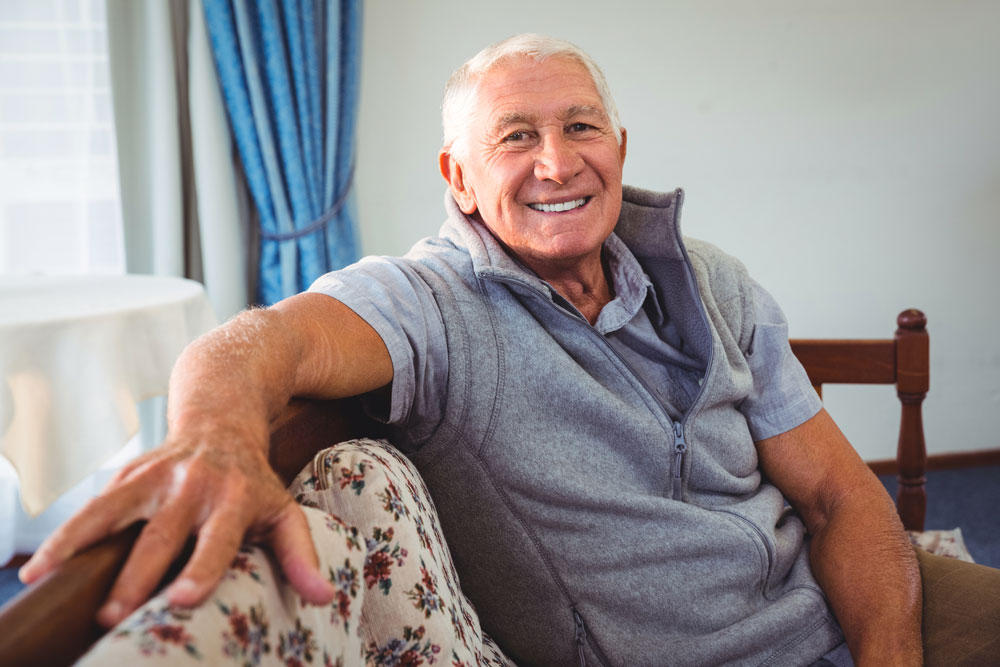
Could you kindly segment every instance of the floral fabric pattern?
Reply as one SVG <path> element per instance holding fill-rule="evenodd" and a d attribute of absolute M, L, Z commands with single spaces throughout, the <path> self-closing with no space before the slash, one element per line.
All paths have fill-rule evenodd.
<path fill-rule="evenodd" d="M 474 607 L 464 596 L 429 493 L 413 465 L 393 447 L 384 441 L 361 439 L 342 443 L 316 455 L 310 470 L 304 470 L 290 488 L 298 501 L 343 518 L 363 536 L 366 552 L 361 585 L 364 595 L 360 624 L 363 649 L 357 664 L 375 667 L 442 665 L 449 667 L 483 665 L 508 666 L 512 664 L 481 629 Z"/>
<path fill-rule="evenodd" d="M 201 657 L 194 643 L 194 638 L 187 631 L 184 624 L 190 621 L 191 615 L 183 610 L 174 610 L 164 604 L 146 607 L 137 618 L 133 615 L 114 632 L 113 636 L 117 638 L 133 638 L 140 654 L 146 657 L 157 656 L 164 657 L 179 655 L 178 650 L 194 658 Z"/>
<path fill-rule="evenodd" d="M 243 546 L 211 598 L 194 609 L 172 609 L 163 596 L 158 594 L 111 631 L 80 660 L 79 665 L 136 664 L 212 664 L 254 667 L 261 665 L 344 667 L 418 667 L 422 665 L 513 667 L 493 641 L 483 633 L 473 606 L 464 596 L 430 496 L 412 464 L 386 442 L 364 439 L 344 442 L 319 453 L 294 481 L 289 489 L 306 514 L 322 568 L 336 589 L 334 601 L 325 607 L 306 606 L 289 585 L 268 553 L 256 546 Z"/>
<path fill-rule="evenodd" d="M 227 618 L 229 625 L 229 630 L 223 630 L 223 652 L 226 657 L 242 663 L 244 665 L 259 665 L 262 656 L 270 652 L 270 645 L 268 641 L 268 625 L 262 604 L 249 609 L 247 613 L 243 613 L 237 607 L 229 607 L 217 599 L 215 601 L 221 613 Z"/>
<path fill-rule="evenodd" d="M 961 528 L 956 528 L 949 530 L 907 531 L 911 544 L 921 548 L 933 554 L 973 563 L 975 562 L 965 544 Z"/>

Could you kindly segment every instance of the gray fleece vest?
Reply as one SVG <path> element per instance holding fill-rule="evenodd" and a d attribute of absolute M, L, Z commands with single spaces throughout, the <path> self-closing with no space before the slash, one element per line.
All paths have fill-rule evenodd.
<path fill-rule="evenodd" d="M 637 375 L 596 331 L 543 282 L 517 268 L 491 236 L 453 208 L 441 236 L 417 246 L 407 257 L 433 290 L 446 326 L 449 363 L 446 414 L 429 439 L 410 455 L 432 492 L 465 592 L 477 608 L 484 628 L 513 660 L 522 665 L 808 665 L 841 642 L 843 637 L 809 568 L 803 525 L 775 488 L 761 479 L 754 443 L 737 405 L 750 393 L 753 302 L 743 266 L 706 243 L 681 240 L 677 221 L 683 193 L 658 194 L 627 187 L 617 231 L 656 286 L 662 308 L 677 324 L 687 350 L 707 364 L 701 393 L 679 423 L 674 423 Z"/>

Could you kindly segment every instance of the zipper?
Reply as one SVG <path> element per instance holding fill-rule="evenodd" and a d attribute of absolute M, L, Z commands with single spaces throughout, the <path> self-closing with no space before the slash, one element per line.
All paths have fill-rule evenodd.
<path fill-rule="evenodd" d="M 705 383 L 700 386 L 698 393 L 680 421 L 673 421 L 661 405 L 656 393 L 648 385 L 640 374 L 635 371 L 624 357 L 598 332 L 590 324 L 582 315 L 575 314 L 555 304 L 551 295 L 524 280 L 507 276 L 491 276 L 492 280 L 502 283 L 515 284 L 526 288 L 549 301 L 557 312 L 587 325 L 587 330 L 591 331 L 621 362 L 630 372 L 660 408 L 660 412 L 672 426 L 674 441 L 675 464 L 672 497 L 676 500 L 681 500 L 682 473 L 684 456 L 687 450 L 683 424 L 705 394 Z M 684 259 L 685 269 L 688 273 L 694 286 L 693 296 L 697 302 L 699 314 L 706 331 L 711 331 L 711 326 L 701 297 L 686 246 L 680 241 L 680 248 Z M 683 200 L 683 191 L 679 191 L 676 204 L 674 226 L 676 232 L 680 237 L 680 228 L 677 219 Z M 713 338 L 703 380 L 711 373 L 715 354 Z"/>
<path fill-rule="evenodd" d="M 586 665 L 585 651 L 586 633 L 585 626 L 581 617 L 574 608 L 573 613 L 575 624 L 575 640 L 577 647 L 580 667 L 585 667 Z"/>
<path fill-rule="evenodd" d="M 558 312 L 574 320 L 586 325 L 586 329 L 604 345 L 621 363 L 632 375 L 639 384 L 647 393 L 659 409 L 660 414 L 668 424 L 673 424 L 671 417 L 663 407 L 660 401 L 657 397 L 657 393 L 651 388 L 642 375 L 638 373 L 626 359 L 607 340 L 604 336 L 600 333 L 581 315 L 576 314 L 561 307 L 556 304 L 553 304 Z"/>
<path fill-rule="evenodd" d="M 682 492 L 682 479 L 683 461 L 687 448 L 687 444 L 685 439 L 683 423 L 678 421 L 673 423 L 674 431 L 674 448 L 675 452 L 674 473 L 673 496 L 674 500 L 681 500 Z"/>

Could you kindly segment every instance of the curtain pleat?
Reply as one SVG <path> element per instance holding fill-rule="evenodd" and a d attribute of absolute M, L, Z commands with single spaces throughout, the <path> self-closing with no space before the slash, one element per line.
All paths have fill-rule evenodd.
<path fill-rule="evenodd" d="M 357 0 L 257 0 L 251 3 L 229 0 L 204 0 L 206 18 L 232 127 L 256 205 L 260 213 L 261 237 L 258 290 L 259 302 L 269 304 L 301 291 L 324 273 L 357 260 L 354 202 L 348 196 L 352 178 L 360 51 L 361 7 Z"/>
<path fill-rule="evenodd" d="M 335 173 L 333 190 L 338 198 L 346 198 L 343 209 L 327 228 L 328 239 L 337 238 L 337 244 L 329 243 L 331 265 L 344 266 L 352 262 L 357 255 L 359 246 L 356 228 L 352 221 L 356 219 L 356 204 L 351 187 L 355 165 L 357 109 L 360 87 L 360 66 L 362 18 L 360 2 L 346 2 L 341 4 L 339 25 L 340 33 L 337 75 L 339 94 L 335 102 L 331 98 L 330 107 L 338 110 L 337 115 L 339 122 L 334 132 L 337 137 L 338 150 L 334 152 Z"/>

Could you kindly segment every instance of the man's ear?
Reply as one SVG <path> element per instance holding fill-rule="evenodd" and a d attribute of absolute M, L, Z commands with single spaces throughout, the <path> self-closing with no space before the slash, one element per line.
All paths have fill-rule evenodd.
<path fill-rule="evenodd" d="M 624 166 L 623 165 L 625 160 L 627 150 L 627 134 L 626 130 L 623 126 L 621 129 L 621 140 L 619 148 L 620 156 L 620 165 Z"/>
<path fill-rule="evenodd" d="M 457 159 L 443 148 L 439 154 L 439 168 L 444 179 L 448 182 L 451 192 L 461 211 L 467 215 L 472 215 L 477 209 L 474 194 L 467 185 L 464 178 L 464 169 Z"/>

